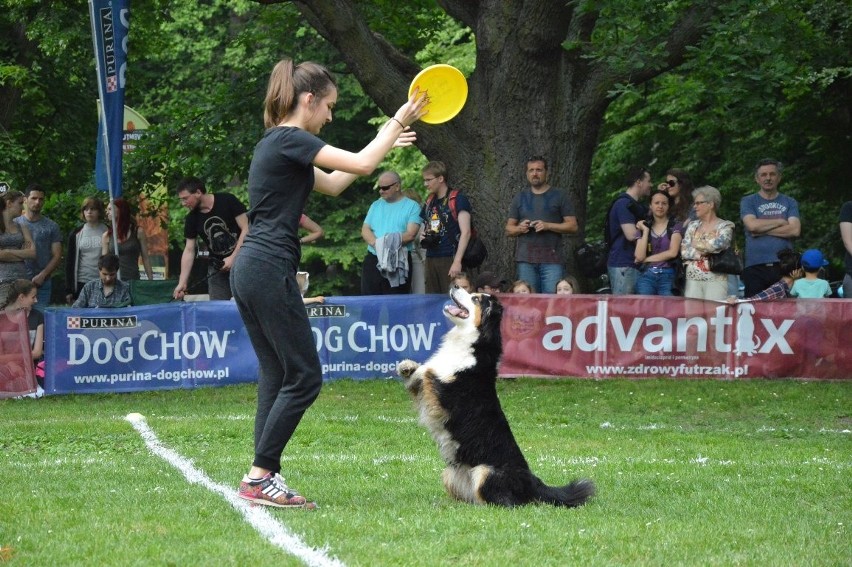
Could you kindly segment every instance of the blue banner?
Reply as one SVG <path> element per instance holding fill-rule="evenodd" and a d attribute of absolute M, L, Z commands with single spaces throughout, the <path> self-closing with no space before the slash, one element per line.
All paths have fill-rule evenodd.
<path fill-rule="evenodd" d="M 326 304 L 311 305 L 307 308 L 325 379 L 386 377 L 395 375 L 396 362 L 406 358 L 423 361 L 439 346 L 441 338 L 449 330 L 441 308 L 449 300 L 444 295 L 394 295 L 382 296 L 328 298 Z"/>
<path fill-rule="evenodd" d="M 45 325 L 46 365 L 45 391 L 49 394 L 117 392 L 185 388 L 209 385 L 222 385 L 256 381 L 258 373 L 257 359 L 235 304 L 224 301 L 173 303 L 116 309 L 47 309 Z M 328 298 L 325 304 L 307 306 L 314 337 L 313 345 L 293 345 L 292 348 L 316 348 L 319 355 L 324 379 L 348 378 L 363 379 L 395 375 L 396 362 L 407 357 L 423 362 L 439 344 L 448 324 L 441 313 L 446 297 L 438 295 L 411 295 L 404 296 Z"/>
<path fill-rule="evenodd" d="M 111 192 L 111 197 L 116 198 L 122 194 L 122 157 L 125 86 L 125 76 L 127 57 L 129 22 L 129 0 L 90 0 L 90 12 L 97 69 L 101 112 L 99 118 L 95 180 L 98 189 Z"/>

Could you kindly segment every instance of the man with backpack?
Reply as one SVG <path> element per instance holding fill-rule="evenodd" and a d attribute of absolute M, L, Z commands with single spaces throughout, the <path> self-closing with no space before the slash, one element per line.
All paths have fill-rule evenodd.
<path fill-rule="evenodd" d="M 578 226 L 574 210 L 564 190 L 551 186 L 548 182 L 547 160 L 541 156 L 531 156 L 526 163 L 526 174 L 529 185 L 513 198 L 505 229 L 506 236 L 518 239 L 515 254 L 517 279 L 530 283 L 536 293 L 555 293 L 557 284 L 564 277 L 564 261 L 562 247 L 562 235 L 577 233 Z"/>
<path fill-rule="evenodd" d="M 426 250 L 425 273 L 425 293 L 446 294 L 452 279 L 463 270 L 462 261 L 472 233 L 471 225 L 471 206 L 469 200 L 457 190 L 449 188 L 445 163 L 438 161 L 431 161 L 422 170 L 423 182 L 427 189 L 427 197 L 420 214 L 425 226 L 421 238 L 421 247 Z"/>
<path fill-rule="evenodd" d="M 635 286 L 639 273 L 635 261 L 635 243 L 641 236 L 641 231 L 637 227 L 638 221 L 647 217 L 648 209 L 639 201 L 649 195 L 652 186 L 650 173 L 646 168 L 633 166 L 629 169 L 625 180 L 627 188 L 624 192 L 617 196 L 610 207 L 605 224 L 605 239 L 609 249 L 607 267 L 612 295 L 625 295 L 635 293 Z"/>

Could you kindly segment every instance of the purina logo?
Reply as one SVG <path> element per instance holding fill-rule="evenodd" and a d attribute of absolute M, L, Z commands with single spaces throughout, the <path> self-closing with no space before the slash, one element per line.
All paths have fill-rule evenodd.
<path fill-rule="evenodd" d="M 321 304 L 319 305 L 310 305 L 306 307 L 309 318 L 328 317 L 333 317 L 337 318 L 346 317 L 348 314 L 344 305 Z"/>
<path fill-rule="evenodd" d="M 101 329 L 124 328 L 134 328 L 138 326 L 137 316 L 116 317 L 91 317 L 71 316 L 67 317 L 66 324 L 66 329 Z"/>
<path fill-rule="evenodd" d="M 118 88 L 118 74 L 117 61 L 115 51 L 116 47 L 115 42 L 115 26 L 113 20 L 113 12 L 112 7 L 105 7 L 100 10 L 100 18 L 102 45 L 103 63 L 103 70 L 106 86 L 106 93 L 115 92 Z"/>

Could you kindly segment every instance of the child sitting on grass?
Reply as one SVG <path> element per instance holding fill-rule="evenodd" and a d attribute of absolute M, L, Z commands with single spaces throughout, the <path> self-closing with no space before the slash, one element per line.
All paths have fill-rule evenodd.
<path fill-rule="evenodd" d="M 802 254 L 801 259 L 801 264 L 805 274 L 804 278 L 796 281 L 791 288 L 790 295 L 794 297 L 803 298 L 822 298 L 831 296 L 831 289 L 829 284 L 826 280 L 819 278 L 819 271 L 830 263 L 824 257 L 820 250 L 816 249 L 809 249 Z"/>

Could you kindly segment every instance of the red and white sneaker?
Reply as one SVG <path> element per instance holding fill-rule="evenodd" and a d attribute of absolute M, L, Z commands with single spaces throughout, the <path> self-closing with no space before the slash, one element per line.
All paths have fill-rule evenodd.
<path fill-rule="evenodd" d="M 296 491 L 288 487 L 279 474 L 270 472 L 259 480 L 253 480 L 246 476 L 242 479 L 238 492 L 239 497 L 257 504 L 276 507 L 291 508 L 316 509 L 316 503 L 308 501 Z"/>

